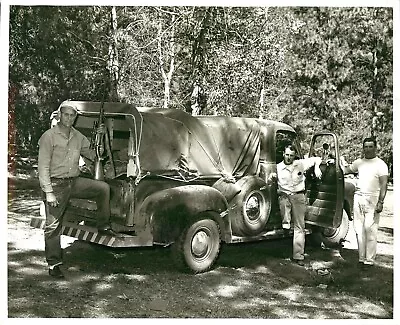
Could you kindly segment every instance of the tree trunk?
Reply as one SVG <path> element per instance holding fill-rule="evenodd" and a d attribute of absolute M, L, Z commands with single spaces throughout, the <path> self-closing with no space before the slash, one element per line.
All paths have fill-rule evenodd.
<path fill-rule="evenodd" d="M 172 15 L 171 30 L 170 32 L 171 36 L 169 42 L 165 42 L 169 44 L 169 49 L 167 45 L 163 50 L 162 42 L 163 40 L 162 21 L 160 17 L 158 28 L 158 36 L 157 40 L 158 50 L 158 55 L 160 67 L 160 71 L 164 82 L 164 93 L 163 108 L 168 108 L 170 101 L 170 88 L 172 77 L 174 70 L 175 45 L 174 43 L 175 29 L 174 25 L 175 21 L 175 17 L 176 16 Z M 165 66 L 165 62 L 164 58 L 169 59 L 169 69 L 166 73 Z"/>
<path fill-rule="evenodd" d="M 264 99 L 265 89 L 263 84 L 263 88 L 260 91 L 259 108 L 260 106 L 259 113 L 259 117 L 261 120 L 264 116 Z"/>
<path fill-rule="evenodd" d="M 117 47 L 118 43 L 117 38 L 117 18 L 116 9 L 114 5 L 111 10 L 111 23 L 109 48 L 108 63 L 108 69 L 110 77 L 110 86 L 109 93 L 111 101 L 119 101 L 118 87 L 119 75 L 119 68 L 118 51 Z"/>

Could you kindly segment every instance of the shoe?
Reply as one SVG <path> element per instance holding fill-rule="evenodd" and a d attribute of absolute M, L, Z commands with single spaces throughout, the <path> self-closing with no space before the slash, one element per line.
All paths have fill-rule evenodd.
<path fill-rule="evenodd" d="M 300 266 L 305 266 L 305 264 L 304 260 L 297 259 L 291 258 L 292 263 L 294 263 Z"/>
<path fill-rule="evenodd" d="M 373 268 L 374 264 L 362 262 L 363 261 L 359 261 L 358 263 L 358 267 L 363 271 L 368 270 Z"/>
<path fill-rule="evenodd" d="M 122 236 L 122 235 L 116 232 L 110 228 L 107 228 L 103 229 L 98 229 L 98 233 L 101 235 L 111 236 L 113 237 L 117 237 L 121 238 Z"/>
<path fill-rule="evenodd" d="M 375 265 L 373 263 L 364 261 L 363 265 L 364 263 L 364 268 L 368 269 L 373 267 Z"/>
<path fill-rule="evenodd" d="M 60 278 L 58 279 L 64 278 L 64 275 L 61 270 L 59 266 L 60 265 L 58 265 L 53 268 L 49 268 L 49 275 L 55 278 Z"/>

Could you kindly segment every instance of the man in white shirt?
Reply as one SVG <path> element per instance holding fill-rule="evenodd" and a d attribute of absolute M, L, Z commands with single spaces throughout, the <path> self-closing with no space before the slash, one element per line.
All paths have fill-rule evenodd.
<path fill-rule="evenodd" d="M 374 265 L 376 255 L 377 241 L 380 213 L 383 209 L 383 205 L 387 190 L 388 174 L 388 168 L 386 163 L 381 159 L 376 156 L 377 143 L 375 138 L 365 138 L 363 141 L 363 150 L 364 158 L 357 159 L 349 166 L 341 166 L 345 174 L 352 173 L 358 173 L 358 178 L 354 200 L 354 219 L 353 223 L 357 239 L 359 255 L 359 263 L 368 266 Z"/>
<path fill-rule="evenodd" d="M 280 210 L 282 218 L 282 228 L 288 231 L 290 227 L 291 220 L 293 219 L 294 232 L 293 237 L 293 254 L 292 261 L 304 267 L 305 228 L 305 216 L 307 204 L 305 185 L 305 172 L 314 165 L 316 177 L 320 178 L 322 174 L 320 169 L 321 157 L 312 157 L 304 159 L 295 160 L 295 149 L 291 144 L 285 148 L 282 162 L 277 165 L 278 188 Z"/>

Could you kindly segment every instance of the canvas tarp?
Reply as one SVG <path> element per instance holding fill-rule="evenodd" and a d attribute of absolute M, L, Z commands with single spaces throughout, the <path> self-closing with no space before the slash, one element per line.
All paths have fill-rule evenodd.
<path fill-rule="evenodd" d="M 169 172 L 182 169 L 182 164 L 186 166 L 191 173 L 201 176 L 208 176 L 212 177 L 227 176 L 241 177 L 245 174 L 257 174 L 260 149 L 260 128 L 257 123 L 249 119 L 208 117 L 209 118 L 194 117 L 180 110 L 153 110 L 142 113 L 143 121 L 141 141 L 139 151 L 140 162 L 142 170 L 163 174 L 169 174 Z"/>

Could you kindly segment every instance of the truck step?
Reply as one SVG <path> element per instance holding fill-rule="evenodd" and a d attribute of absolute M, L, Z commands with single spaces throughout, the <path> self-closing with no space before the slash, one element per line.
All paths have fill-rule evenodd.
<path fill-rule="evenodd" d="M 275 229 L 266 231 L 254 236 L 247 236 L 245 237 L 233 235 L 231 243 L 250 242 L 267 240 L 268 239 L 274 239 L 283 238 L 291 236 L 293 236 L 293 229 L 290 229 L 289 234 L 290 235 L 285 234 L 284 230 L 279 228 L 280 229 Z M 306 227 L 305 232 L 306 235 L 311 234 L 312 231 Z"/>
<path fill-rule="evenodd" d="M 44 229 L 45 225 L 45 223 L 46 219 L 42 217 L 32 217 L 30 221 L 30 226 L 34 228 L 43 229 Z"/>
<path fill-rule="evenodd" d="M 97 228 L 64 221 L 62 228 L 62 234 L 67 236 L 76 238 L 80 240 L 94 243 L 110 247 L 134 247 L 153 246 L 152 238 L 146 237 L 146 238 L 138 236 L 121 233 L 122 237 L 118 237 L 103 235 L 99 235 Z M 37 228 L 44 229 L 45 223 L 45 219 L 38 217 L 32 217 L 30 224 L 32 227 Z"/>
<path fill-rule="evenodd" d="M 100 235 L 97 230 L 97 228 L 74 224 L 75 223 L 64 222 L 62 228 L 62 233 L 67 236 L 77 238 L 81 240 L 90 242 L 106 246 L 113 247 L 130 247 L 149 246 L 153 245 L 151 241 L 144 240 L 138 236 L 134 236 L 121 233 L 122 237 L 117 237 L 104 235 Z"/>

